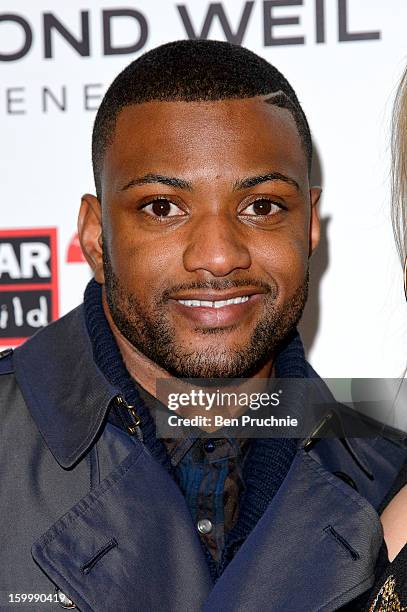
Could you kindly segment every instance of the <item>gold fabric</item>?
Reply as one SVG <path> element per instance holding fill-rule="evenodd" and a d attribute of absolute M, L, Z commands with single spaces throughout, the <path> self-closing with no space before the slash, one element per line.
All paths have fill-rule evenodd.
<path fill-rule="evenodd" d="M 400 599 L 396 591 L 396 581 L 391 574 L 386 580 L 375 598 L 368 612 L 403 612 L 407 610 L 407 607 L 401 605 Z"/>

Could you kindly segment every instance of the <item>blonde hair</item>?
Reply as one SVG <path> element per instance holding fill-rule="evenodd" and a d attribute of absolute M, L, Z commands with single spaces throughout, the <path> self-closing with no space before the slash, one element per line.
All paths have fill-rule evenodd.
<path fill-rule="evenodd" d="M 391 196 L 392 205 L 391 214 L 397 249 L 403 262 L 407 253 L 406 235 L 407 231 L 407 69 L 406 69 L 399 84 L 397 91 L 393 109 L 392 122 L 391 151 L 392 158 L 391 177 Z"/>

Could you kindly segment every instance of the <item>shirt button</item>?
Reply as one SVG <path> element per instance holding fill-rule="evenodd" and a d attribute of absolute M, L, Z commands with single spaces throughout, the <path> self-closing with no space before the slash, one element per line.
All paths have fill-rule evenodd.
<path fill-rule="evenodd" d="M 212 530 L 213 526 L 211 521 L 208 519 L 200 519 L 197 523 L 197 528 L 200 533 L 204 535 L 205 535 L 209 534 Z"/>
<path fill-rule="evenodd" d="M 213 440 L 209 439 L 208 439 L 206 440 L 205 440 L 203 445 L 206 452 L 211 453 L 215 450 L 215 444 Z"/>
<path fill-rule="evenodd" d="M 76 606 L 73 601 L 64 594 L 61 590 L 57 588 L 56 590 L 57 600 L 60 606 L 66 609 L 71 609 L 76 608 Z"/>

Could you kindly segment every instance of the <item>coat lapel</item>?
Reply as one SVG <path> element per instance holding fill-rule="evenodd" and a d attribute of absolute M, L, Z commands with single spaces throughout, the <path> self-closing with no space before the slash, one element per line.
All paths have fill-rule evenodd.
<path fill-rule="evenodd" d="M 384 495 L 404 456 L 404 452 L 393 449 L 392 461 L 387 460 L 380 449 L 368 457 L 370 470 L 367 475 L 340 440 L 323 440 L 309 453 L 300 448 L 285 480 L 263 516 L 213 589 L 199 540 L 183 497 L 172 479 L 137 440 L 133 440 L 127 452 L 124 445 L 118 456 L 117 450 L 110 451 L 122 461 L 107 477 L 46 532 L 32 547 L 33 557 L 47 575 L 83 612 L 140 609 L 150 612 L 157 610 L 199 612 L 263 610 L 309 612 L 338 610 L 372 585 L 375 562 L 382 539 L 382 531 L 378 515 L 373 506 Z M 116 447 L 118 438 L 107 428 L 98 444 L 105 448 Z M 346 473 L 366 497 L 362 496 L 332 472 L 337 470 Z M 371 447 L 366 441 L 359 444 Z"/>
<path fill-rule="evenodd" d="M 212 586 L 203 552 L 183 498 L 176 485 L 168 474 L 144 449 L 139 442 L 117 468 L 47 531 L 32 547 L 32 556 L 50 578 L 76 605 L 83 612 L 103 612 L 136 610 L 199 611 Z"/>
<path fill-rule="evenodd" d="M 322 440 L 311 454 L 300 449 L 284 482 L 263 516 L 213 589 L 204 607 L 205 612 L 224 611 L 271 610 L 278 612 L 293 610 L 300 612 L 333 611 L 351 601 L 373 584 L 375 563 L 382 540 L 382 530 L 378 514 L 369 501 L 330 471 L 339 465 L 355 484 L 364 483 L 365 492 L 369 489 L 365 480 L 371 483 L 368 495 L 373 499 L 383 495 L 397 472 L 397 464 L 389 465 L 388 480 L 381 480 L 381 494 L 379 482 L 365 474 L 339 440 Z M 324 465 L 323 460 L 327 446 L 337 463 L 331 466 Z M 383 471 L 382 459 L 377 452 L 375 458 Z M 372 456 L 370 467 L 376 472 L 375 463 Z M 404 453 L 399 452 L 398 461 L 402 460 Z"/>

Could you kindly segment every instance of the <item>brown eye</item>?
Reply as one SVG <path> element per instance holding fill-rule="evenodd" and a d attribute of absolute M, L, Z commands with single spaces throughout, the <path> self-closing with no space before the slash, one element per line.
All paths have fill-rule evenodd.
<path fill-rule="evenodd" d="M 260 215 L 266 215 L 270 213 L 272 208 L 272 204 L 270 201 L 266 200 L 258 200 L 253 203 L 253 210 L 255 214 Z"/>
<path fill-rule="evenodd" d="M 169 201 L 165 200 L 156 200 L 156 201 L 152 203 L 151 209 L 154 214 L 158 216 L 166 216 L 170 213 L 171 207 L 171 205 Z"/>
<path fill-rule="evenodd" d="M 244 209 L 241 214 L 245 216 L 272 216 L 276 214 L 284 208 L 283 206 L 279 204 L 265 198 L 259 198 L 251 203 L 251 204 Z"/>
<path fill-rule="evenodd" d="M 142 211 L 146 213 L 150 216 L 156 219 L 162 219 L 168 217 L 183 216 L 185 213 L 175 204 L 171 200 L 164 198 L 157 198 L 152 201 L 146 204 L 142 207 Z"/>

